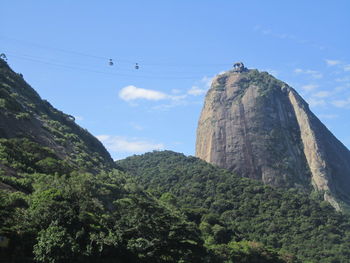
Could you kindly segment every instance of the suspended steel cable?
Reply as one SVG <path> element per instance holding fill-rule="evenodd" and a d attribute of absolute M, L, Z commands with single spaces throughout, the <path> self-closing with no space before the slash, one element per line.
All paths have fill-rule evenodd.
<path fill-rule="evenodd" d="M 87 64 L 92 68 L 102 70 L 106 70 L 106 65 L 110 66 L 110 60 L 102 62 L 96 63 L 91 63 L 83 62 L 80 60 L 77 61 L 73 59 L 68 62 L 65 60 L 54 58 L 50 58 L 39 56 L 35 56 L 6 50 L 7 54 L 17 58 L 24 58 L 22 59 L 28 58 L 34 61 L 36 60 L 45 62 L 50 63 L 61 64 L 71 66 L 77 66 L 86 68 Z M 172 77 L 179 78 L 173 74 L 179 75 L 180 73 L 183 77 L 198 78 L 193 76 L 198 74 L 199 77 L 203 75 L 211 75 L 213 72 L 206 72 L 202 70 L 195 71 L 191 71 L 185 70 L 181 71 L 167 70 L 163 67 L 154 69 L 153 67 L 149 67 L 145 66 L 146 67 L 142 67 L 142 73 L 145 73 L 149 75 L 154 75 L 154 77 L 161 77 L 165 74 L 165 77 Z M 115 64 L 113 60 L 113 65 L 109 68 L 114 68 L 118 72 L 134 73 L 135 71 L 134 65 L 127 65 L 129 66 Z"/>
<path fill-rule="evenodd" d="M 61 52 L 68 53 L 85 57 L 88 57 L 101 60 L 108 61 L 111 59 L 118 63 L 129 63 L 135 65 L 135 61 L 130 60 L 114 56 L 108 56 L 110 57 L 93 54 L 89 54 L 78 51 L 69 50 L 61 48 L 53 47 L 22 40 L 7 37 L 0 35 L 1 40 L 2 39 L 6 39 L 12 41 L 13 41 L 26 45 L 36 46 L 36 47 L 49 50 L 55 50 Z M 154 62 L 144 61 L 141 59 L 139 59 L 138 62 L 140 65 L 149 66 L 156 66 L 179 67 L 202 67 L 217 66 L 221 66 L 226 68 L 232 65 L 231 63 L 221 63 L 207 64 L 199 63 L 201 64 L 175 63 L 168 63 Z"/>
<path fill-rule="evenodd" d="M 184 77 L 178 77 L 162 75 L 158 76 L 152 75 L 130 74 L 127 74 L 111 72 L 103 71 L 85 67 L 80 67 L 63 64 L 50 62 L 50 61 L 41 60 L 23 56 L 15 55 L 11 55 L 10 58 L 13 57 L 13 58 L 25 60 L 43 64 L 59 67 L 68 69 L 72 69 L 82 71 L 90 72 L 108 75 L 115 76 L 127 77 L 138 78 L 145 78 L 150 79 L 148 78 L 171 79 L 198 79 L 202 77 L 202 75 L 200 76 Z"/>

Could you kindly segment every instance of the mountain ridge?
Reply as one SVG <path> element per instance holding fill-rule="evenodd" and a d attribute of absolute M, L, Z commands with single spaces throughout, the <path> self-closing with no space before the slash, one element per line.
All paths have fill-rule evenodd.
<path fill-rule="evenodd" d="M 36 144 L 41 147 L 51 149 L 52 152 L 51 157 L 57 160 L 66 162 L 67 166 L 76 169 L 78 168 L 95 173 L 102 169 L 110 169 L 114 168 L 114 163 L 110 155 L 99 140 L 75 123 L 74 117 L 54 108 L 48 101 L 42 100 L 38 93 L 24 80 L 22 75 L 14 72 L 4 60 L 0 59 L 0 138 L 5 142 L 16 144 L 24 143 L 23 138 L 27 139 L 26 143 Z M 8 162 L 9 160 L 16 159 L 17 157 L 6 151 L 2 157 L 7 160 L 5 165 L 8 170 L 23 172 L 23 170 L 16 168 Z"/>
<path fill-rule="evenodd" d="M 308 191 L 315 190 L 321 192 L 326 200 L 339 210 L 342 205 L 348 206 L 350 202 L 350 152 L 318 119 L 310 110 L 308 105 L 296 91 L 287 84 L 266 73 L 255 70 L 249 70 L 244 72 L 229 71 L 219 75 L 214 79 L 206 97 L 198 124 L 196 143 L 196 156 L 204 160 L 235 172 L 243 176 L 260 180 L 267 184 L 282 187 L 294 187 Z"/>

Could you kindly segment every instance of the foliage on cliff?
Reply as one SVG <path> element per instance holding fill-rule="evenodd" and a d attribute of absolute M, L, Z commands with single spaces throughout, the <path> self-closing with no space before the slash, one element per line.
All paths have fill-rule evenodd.
<path fill-rule="evenodd" d="M 43 147 L 48 147 L 56 153 L 56 157 L 67 162 L 77 169 L 82 169 L 93 172 L 97 172 L 102 169 L 109 169 L 113 167 L 113 161 L 109 154 L 100 142 L 87 131 L 79 126 L 74 121 L 74 117 L 66 114 L 54 108 L 49 102 L 42 100 L 35 90 L 30 87 L 24 80 L 22 75 L 14 73 L 4 60 L 0 59 L 0 138 L 9 139 L 13 138 L 19 139 L 16 144 L 26 143 L 22 138 L 27 138 L 32 142 L 36 143 Z"/>
<path fill-rule="evenodd" d="M 247 240 L 260 242 L 269 247 L 273 247 L 285 252 L 297 255 L 302 262 L 348 262 L 350 255 L 350 218 L 335 211 L 328 203 L 319 201 L 317 197 L 313 199 L 307 195 L 292 189 L 288 190 L 276 189 L 253 180 L 241 178 L 198 159 L 194 157 L 186 157 L 181 154 L 168 151 L 148 153 L 140 156 L 133 156 L 117 162 L 119 166 L 134 176 L 137 182 L 162 200 L 182 209 L 190 220 L 197 224 L 208 247 L 219 253 L 218 248 L 224 250 L 231 246 L 233 242 Z"/>

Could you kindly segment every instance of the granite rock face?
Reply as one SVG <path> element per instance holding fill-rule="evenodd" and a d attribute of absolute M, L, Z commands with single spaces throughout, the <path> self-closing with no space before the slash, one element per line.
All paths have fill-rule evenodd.
<path fill-rule="evenodd" d="M 314 189 L 323 195 L 324 199 L 331 203 L 338 210 L 344 205 L 350 205 L 350 152 L 321 122 L 310 110 L 307 103 L 302 99 L 294 89 L 265 72 L 260 72 L 256 70 L 249 70 L 245 72 L 230 71 L 219 75 L 214 79 L 210 89 L 207 94 L 198 125 L 196 147 L 196 156 L 206 161 L 230 170 L 239 175 L 263 181 L 266 184 L 279 187 L 296 187 L 310 192 Z"/>

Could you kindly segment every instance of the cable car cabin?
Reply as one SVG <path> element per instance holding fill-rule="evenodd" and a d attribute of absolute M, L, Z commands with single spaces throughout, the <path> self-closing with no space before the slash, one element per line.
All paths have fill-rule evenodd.
<path fill-rule="evenodd" d="M 139 69 L 139 66 L 137 62 L 135 65 L 135 69 Z"/>
<path fill-rule="evenodd" d="M 109 59 L 109 65 L 111 66 L 115 65 L 114 64 L 112 59 Z"/>

